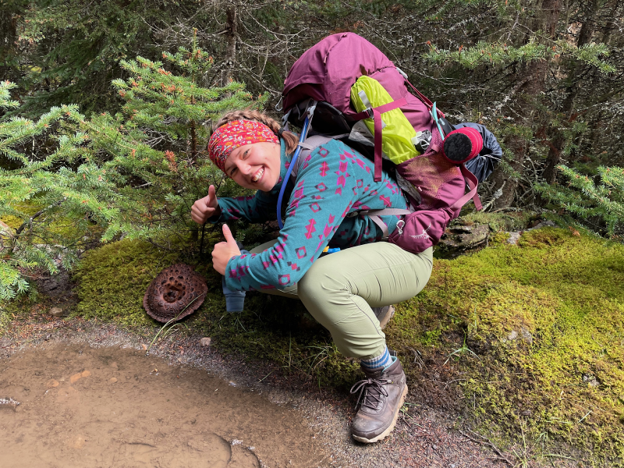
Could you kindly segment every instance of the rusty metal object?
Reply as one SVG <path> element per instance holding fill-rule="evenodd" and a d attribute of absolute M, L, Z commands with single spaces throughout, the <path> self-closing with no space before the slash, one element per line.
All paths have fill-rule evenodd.
<path fill-rule="evenodd" d="M 204 278 L 193 270 L 188 264 L 176 264 L 161 271 L 149 286 L 144 296 L 143 305 L 148 314 L 157 321 L 164 323 L 171 321 L 178 321 L 194 312 L 200 307 L 204 300 L 208 289 Z"/>

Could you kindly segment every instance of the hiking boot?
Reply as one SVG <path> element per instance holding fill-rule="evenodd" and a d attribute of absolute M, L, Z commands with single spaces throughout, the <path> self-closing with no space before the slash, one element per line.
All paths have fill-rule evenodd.
<path fill-rule="evenodd" d="M 383 330 L 387 324 L 394 315 L 395 309 L 393 305 L 390 305 L 382 307 L 373 307 L 372 309 L 380 323 L 380 328 Z"/>
<path fill-rule="evenodd" d="M 367 378 L 355 384 L 351 390 L 352 394 L 359 392 L 358 402 L 359 410 L 354 419 L 351 430 L 352 436 L 355 440 L 365 443 L 372 443 L 382 440 L 391 433 L 395 426 L 398 417 L 399 411 L 403 404 L 408 391 L 405 374 L 400 362 L 397 358 L 394 363 L 384 370 L 377 370 L 373 371 L 362 368 Z"/>

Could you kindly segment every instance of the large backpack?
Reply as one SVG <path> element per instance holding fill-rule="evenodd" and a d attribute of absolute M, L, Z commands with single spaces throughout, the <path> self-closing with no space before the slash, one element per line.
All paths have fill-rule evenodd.
<path fill-rule="evenodd" d="M 299 168 L 303 158 L 296 159 L 302 148 L 312 149 L 333 136 L 365 154 L 371 155 L 375 164 L 375 181 L 381 180 L 382 158 L 393 160 L 393 146 L 383 145 L 389 141 L 383 139 L 383 114 L 400 109 L 416 134 L 431 136 L 425 146 L 412 151 L 415 156 L 393 165 L 395 175 L 411 206 L 410 212 L 393 210 L 377 210 L 366 213 L 379 224 L 379 216 L 394 214 L 404 216 L 388 240 L 413 253 L 419 253 L 438 242 L 449 222 L 458 216 L 462 206 L 472 198 L 478 210 L 482 208 L 477 195 L 477 178 L 461 164 L 454 164 L 442 154 L 443 137 L 452 129 L 436 106 L 409 83 L 405 74 L 399 69 L 378 49 L 365 39 L 353 33 L 339 33 L 327 37 L 305 52 L 292 66 L 285 81 L 283 96 L 284 121 L 302 127 L 301 142 L 289 169 L 288 176 Z M 375 107 L 368 102 L 366 94 L 359 93 L 358 105 L 365 108 L 359 112 L 354 107 L 353 97 L 358 98 L 356 90 L 365 81 L 375 84 L 385 97 L 382 105 Z M 310 130 L 315 134 L 327 135 L 325 140 L 317 138 L 313 144 L 306 144 L 304 140 Z M 371 143 L 361 136 L 368 130 L 361 122 L 367 122 Z M 278 202 L 278 218 L 281 227 L 281 193 Z M 380 225 L 386 235 L 387 229 Z"/>

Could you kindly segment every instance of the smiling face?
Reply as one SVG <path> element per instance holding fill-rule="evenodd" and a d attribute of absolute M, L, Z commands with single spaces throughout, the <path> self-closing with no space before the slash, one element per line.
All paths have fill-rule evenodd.
<path fill-rule="evenodd" d="M 259 142 L 238 147 L 232 150 L 225 163 L 224 168 L 224 172 L 240 186 L 246 188 L 260 190 L 266 192 L 272 190 L 279 181 L 281 165 L 280 156 L 281 150 L 280 145 L 272 142 Z"/>

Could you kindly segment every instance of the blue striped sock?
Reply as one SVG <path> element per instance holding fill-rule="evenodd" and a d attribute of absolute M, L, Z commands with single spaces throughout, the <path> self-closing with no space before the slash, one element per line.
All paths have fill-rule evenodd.
<path fill-rule="evenodd" d="M 390 355 L 387 346 L 386 346 L 383 353 L 379 356 L 375 358 L 368 360 L 361 360 L 361 365 L 367 370 L 377 370 L 381 368 L 385 368 L 391 365 L 394 361 Z"/>

